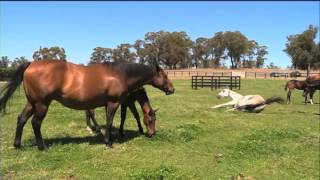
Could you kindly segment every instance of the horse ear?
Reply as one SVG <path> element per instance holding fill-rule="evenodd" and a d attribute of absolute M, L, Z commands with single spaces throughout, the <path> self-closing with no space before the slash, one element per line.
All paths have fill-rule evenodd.
<path fill-rule="evenodd" d="M 158 108 L 153 111 L 155 113 L 160 109 Z"/>

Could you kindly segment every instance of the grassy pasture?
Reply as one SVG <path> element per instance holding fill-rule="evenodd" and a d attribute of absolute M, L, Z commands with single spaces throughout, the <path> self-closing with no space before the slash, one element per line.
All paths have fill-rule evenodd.
<path fill-rule="evenodd" d="M 255 179 L 318 179 L 319 175 L 319 104 L 304 106 L 301 92 L 295 91 L 292 96 L 292 105 L 272 104 L 259 114 L 238 112 L 224 112 L 225 109 L 214 110 L 209 108 L 214 105 L 223 103 L 228 100 L 215 98 L 217 91 L 206 88 L 193 91 L 190 86 L 190 80 L 174 80 L 176 91 L 175 95 L 168 96 L 154 88 L 146 86 L 153 108 L 160 108 L 157 114 L 157 133 L 152 139 L 138 134 L 136 124 L 132 116 L 129 112 L 125 126 L 125 139 L 118 138 L 118 130 L 120 118 L 118 111 L 114 121 L 114 149 L 106 149 L 102 141 L 102 137 L 89 134 L 85 129 L 85 119 L 84 112 L 68 109 L 53 101 L 42 125 L 42 133 L 48 150 L 41 152 L 37 150 L 34 136 L 30 121 L 26 124 L 22 138 L 22 150 L 15 150 L 12 145 L 15 132 L 16 118 L 22 109 L 26 100 L 22 88 L 16 92 L 9 104 L 8 112 L 5 116 L 1 116 L 0 125 L 0 176 L 4 179 L 228 179 L 232 176 L 242 173 Z M 284 80 L 260 80 L 242 80 L 242 87 L 239 92 L 243 94 L 259 94 L 267 98 L 277 94 L 285 98 Z M 104 108 L 98 108 L 97 113 L 97 119 L 101 126 L 105 124 L 105 118 Z M 320 99 L 318 92 L 313 99 L 318 103 Z"/>

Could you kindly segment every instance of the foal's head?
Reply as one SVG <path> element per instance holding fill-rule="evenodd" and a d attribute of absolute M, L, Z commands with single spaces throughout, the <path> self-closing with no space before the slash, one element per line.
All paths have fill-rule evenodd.
<path fill-rule="evenodd" d="M 156 65 L 155 67 L 156 69 L 156 73 L 154 77 L 153 76 L 152 85 L 157 88 L 158 88 L 166 93 L 166 95 L 168 95 L 173 94 L 175 90 L 173 86 L 173 84 L 166 74 L 163 69 L 158 66 L 160 65 Z"/>
<path fill-rule="evenodd" d="M 156 118 L 156 114 L 155 114 L 157 110 L 156 108 L 156 110 L 150 109 L 150 111 L 145 113 L 144 116 L 144 123 L 147 128 L 147 132 L 149 137 L 152 137 L 156 132 L 155 124 Z"/>

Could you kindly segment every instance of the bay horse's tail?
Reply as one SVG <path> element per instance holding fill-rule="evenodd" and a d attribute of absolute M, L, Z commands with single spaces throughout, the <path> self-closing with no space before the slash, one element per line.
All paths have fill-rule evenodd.
<path fill-rule="evenodd" d="M 13 94 L 14 92 L 21 83 L 23 79 L 23 75 L 25 71 L 31 63 L 32 62 L 26 62 L 28 63 L 21 64 L 16 70 L 14 74 L 9 81 L 0 91 L 0 113 L 4 112 L 6 105 L 8 101 Z"/>
<path fill-rule="evenodd" d="M 273 97 L 266 99 L 265 104 L 270 104 L 276 102 L 282 104 L 284 103 L 284 99 L 280 97 L 274 96 Z"/>

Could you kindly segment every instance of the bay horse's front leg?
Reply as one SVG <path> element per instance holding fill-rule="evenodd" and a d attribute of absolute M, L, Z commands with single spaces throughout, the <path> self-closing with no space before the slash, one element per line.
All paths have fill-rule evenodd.
<path fill-rule="evenodd" d="M 122 139 L 123 136 L 123 132 L 124 124 L 126 117 L 127 105 L 128 104 L 125 103 L 121 104 L 121 121 L 119 130 L 119 134 Z"/>
<path fill-rule="evenodd" d="M 108 103 L 106 107 L 105 106 L 107 114 L 106 121 L 107 119 L 106 128 L 105 137 L 104 141 L 107 147 L 112 148 L 112 129 L 113 119 L 117 109 L 119 107 L 119 103 L 109 102 Z"/>

